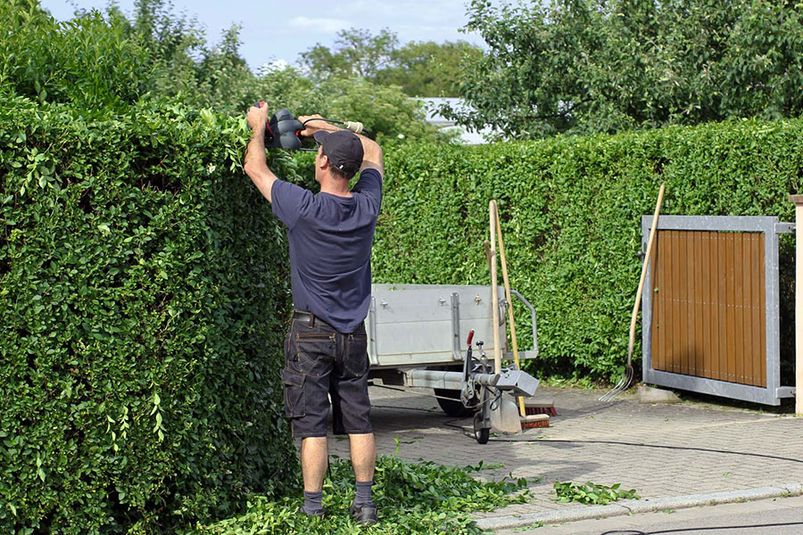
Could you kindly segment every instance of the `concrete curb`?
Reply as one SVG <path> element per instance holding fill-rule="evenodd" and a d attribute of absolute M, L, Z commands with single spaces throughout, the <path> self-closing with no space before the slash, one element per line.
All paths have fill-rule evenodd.
<path fill-rule="evenodd" d="M 710 505 L 717 505 L 737 502 L 754 501 L 771 498 L 798 496 L 803 495 L 803 483 L 790 483 L 777 486 L 681 496 L 677 497 L 637 500 L 629 500 L 610 505 L 570 507 L 566 509 L 524 514 L 483 518 L 476 521 L 477 526 L 486 530 L 494 530 L 520 527 L 538 523 L 543 524 L 553 524 L 604 518 L 671 509 L 679 509 Z"/>

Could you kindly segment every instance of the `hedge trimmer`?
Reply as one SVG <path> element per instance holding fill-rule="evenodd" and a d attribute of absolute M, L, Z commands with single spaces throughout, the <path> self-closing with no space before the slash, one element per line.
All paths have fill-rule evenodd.
<path fill-rule="evenodd" d="M 305 129 L 305 123 L 300 122 L 288 109 L 282 108 L 272 115 L 266 125 L 265 140 L 265 144 L 267 148 L 279 148 L 287 150 L 316 150 L 313 148 L 307 148 L 303 147 L 300 132 Z M 326 118 L 318 118 L 309 120 L 323 120 L 330 123 L 342 125 L 345 128 L 358 134 L 364 132 L 364 127 L 361 122 L 351 121 L 342 121 Z M 255 106 L 260 107 L 260 103 L 256 103 Z"/>

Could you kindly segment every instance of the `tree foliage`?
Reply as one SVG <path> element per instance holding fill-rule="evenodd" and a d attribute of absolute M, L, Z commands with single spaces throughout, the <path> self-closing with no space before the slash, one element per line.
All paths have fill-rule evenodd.
<path fill-rule="evenodd" d="M 489 46 L 487 54 L 468 71 L 462 86 L 462 95 L 475 110 L 458 116 L 463 123 L 476 128 L 491 124 L 509 137 L 536 138 L 558 133 L 616 132 L 623 129 L 678 124 L 692 124 L 738 117 L 776 118 L 798 116 L 803 107 L 803 4 L 790 0 L 736 0 L 725 2 L 706 0 L 562 0 L 496 7 L 489 0 L 475 0 L 470 4 L 468 30 L 479 31 Z"/>
<path fill-rule="evenodd" d="M 140 100 L 168 97 L 192 106 L 213 106 L 225 112 L 241 109 L 249 85 L 253 85 L 254 78 L 237 51 L 239 42 L 236 26 L 226 30 L 219 45 L 208 46 L 202 31 L 195 22 L 173 14 L 169 5 L 164 0 L 137 0 L 131 21 L 113 4 L 104 15 L 96 10 L 78 12 L 71 20 L 61 23 L 56 21 L 33 0 L 11 0 L 0 5 L 0 82 L 12 86 L 16 93 L 46 103 L 70 103 L 86 109 L 119 111 Z"/>
<path fill-rule="evenodd" d="M 376 74 L 376 82 L 385 85 L 398 85 L 408 95 L 416 97 L 456 97 L 459 93 L 459 84 L 465 68 L 482 57 L 481 49 L 464 41 L 437 43 L 432 41 L 408 43 L 394 52 L 391 57 L 393 62 Z"/>
<path fill-rule="evenodd" d="M 128 37 L 144 45 L 154 69 L 149 94 L 161 97 L 176 97 L 186 104 L 201 107 L 212 107 L 224 113 L 240 112 L 246 104 L 249 88 L 253 85 L 254 77 L 239 52 L 239 26 L 233 25 L 224 31 L 216 45 L 208 44 L 205 32 L 196 20 L 174 13 L 171 2 L 165 0 L 136 0 L 133 18 L 127 21 L 113 4 L 108 10 L 109 16 L 125 20 Z"/>
<path fill-rule="evenodd" d="M 410 42 L 400 47 L 395 33 L 385 29 L 375 36 L 368 30 L 353 28 L 339 32 L 334 49 L 318 44 L 301 54 L 301 64 L 313 79 L 324 80 L 335 78 L 359 77 L 384 86 L 399 86 L 408 96 L 426 97 L 456 96 L 463 68 L 472 61 L 478 60 L 482 53 L 479 48 L 464 41 L 437 43 L 431 41 L 421 42 Z"/>
<path fill-rule="evenodd" d="M 311 76 L 315 78 L 342 77 L 352 77 L 375 78 L 378 71 L 385 67 L 391 61 L 391 57 L 398 44 L 398 38 L 394 33 L 386 29 L 381 30 L 376 36 L 368 30 L 352 28 L 338 32 L 334 51 L 318 43 L 300 56 L 302 64 L 307 67 Z"/>
<path fill-rule="evenodd" d="M 86 13 L 60 25 L 33 0 L 10 0 L 0 4 L 0 83 L 10 85 L 16 93 L 41 102 L 63 103 L 70 102 L 87 109 L 113 108 L 118 109 L 134 102 L 147 92 L 153 76 L 153 69 L 148 52 L 141 42 L 127 38 L 127 22 L 114 11 L 106 20 L 97 12 Z"/>

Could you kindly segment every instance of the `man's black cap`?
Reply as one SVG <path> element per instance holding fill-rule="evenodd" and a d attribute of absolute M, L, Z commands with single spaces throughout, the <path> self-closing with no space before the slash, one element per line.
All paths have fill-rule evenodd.
<path fill-rule="evenodd" d="M 359 170 L 362 164 L 364 153 L 362 144 L 359 138 L 352 132 L 348 130 L 339 130 L 332 132 L 320 130 L 316 132 L 313 136 L 316 141 L 322 145 L 323 152 L 329 159 L 332 165 L 349 178 L 356 174 Z"/>

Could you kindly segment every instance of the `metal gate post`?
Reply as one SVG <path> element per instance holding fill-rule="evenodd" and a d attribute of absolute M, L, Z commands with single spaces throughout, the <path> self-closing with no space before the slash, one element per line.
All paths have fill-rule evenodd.
<path fill-rule="evenodd" d="M 795 411 L 797 415 L 803 415 L 803 396 L 797 393 L 797 388 L 803 388 L 803 287 L 800 286 L 803 282 L 803 195 L 790 195 L 790 199 L 795 205 L 796 223 L 795 235 L 796 239 L 795 248 L 796 252 L 795 257 L 796 270 L 795 277 Z"/>

